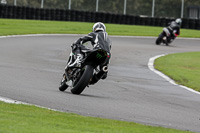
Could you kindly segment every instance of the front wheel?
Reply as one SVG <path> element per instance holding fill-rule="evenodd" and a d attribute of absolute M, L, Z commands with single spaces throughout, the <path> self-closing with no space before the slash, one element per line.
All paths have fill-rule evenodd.
<path fill-rule="evenodd" d="M 80 78 L 79 78 L 75 80 L 79 80 L 74 82 L 76 84 L 74 84 L 72 89 L 71 90 L 72 93 L 75 94 L 81 94 L 81 93 L 85 88 L 88 84 L 93 75 L 94 68 L 92 66 L 88 65 L 87 64 L 84 71 L 81 75 Z"/>
<path fill-rule="evenodd" d="M 157 39 L 156 41 L 156 45 L 160 45 L 164 36 L 162 32 Z"/>
<path fill-rule="evenodd" d="M 66 81 L 64 77 L 64 75 L 60 83 L 59 89 L 60 91 L 64 91 L 68 88 L 68 84 L 67 86 L 65 82 L 66 82 Z"/>

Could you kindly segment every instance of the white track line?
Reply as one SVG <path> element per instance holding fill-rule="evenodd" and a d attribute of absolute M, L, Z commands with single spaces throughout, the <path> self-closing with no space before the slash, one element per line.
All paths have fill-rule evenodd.
<path fill-rule="evenodd" d="M 13 99 L 2 97 L 0 97 L 0 101 L 2 101 L 6 103 L 17 104 L 22 104 L 26 105 L 33 106 L 46 109 L 56 111 L 62 112 L 64 111 L 54 109 L 41 106 L 34 104 L 27 103 L 19 101 Z"/>
<path fill-rule="evenodd" d="M 27 103 L 23 102 L 11 99 L 3 97 L 0 97 L 0 101 L 1 101 L 8 103 L 19 104 L 23 104 L 30 105 Z"/>
<path fill-rule="evenodd" d="M 148 66 L 149 69 L 157 74 L 165 79 L 169 82 L 174 85 L 176 85 L 189 91 L 200 95 L 200 92 L 194 90 L 185 86 L 176 84 L 174 81 L 175 80 L 173 80 L 159 71 L 155 69 L 154 68 L 154 63 L 155 59 L 159 58 L 160 57 L 165 56 L 165 54 L 161 54 L 163 55 L 158 55 L 153 57 L 149 59 Z"/>

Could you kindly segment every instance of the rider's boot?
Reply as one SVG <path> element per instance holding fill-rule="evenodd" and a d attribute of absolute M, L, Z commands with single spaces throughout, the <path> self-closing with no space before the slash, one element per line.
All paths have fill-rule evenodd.
<path fill-rule="evenodd" d="M 167 47 L 171 42 L 171 37 L 167 37 L 166 44 Z"/>
<path fill-rule="evenodd" d="M 107 78 L 107 72 L 105 73 L 104 74 L 101 78 L 102 80 L 103 78 L 103 80 Z"/>

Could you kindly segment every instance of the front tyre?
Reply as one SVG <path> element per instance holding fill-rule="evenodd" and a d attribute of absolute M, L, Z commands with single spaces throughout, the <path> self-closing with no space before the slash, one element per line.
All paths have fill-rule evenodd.
<path fill-rule="evenodd" d="M 73 94 L 77 94 L 78 95 L 82 93 L 82 92 L 88 84 L 93 75 L 93 72 L 94 68 L 92 66 L 88 65 L 85 67 L 85 69 L 83 73 L 77 82 L 75 81 L 76 84 L 75 84 L 71 90 L 71 91 Z"/>
<path fill-rule="evenodd" d="M 60 83 L 59 90 L 61 91 L 65 91 L 68 87 L 68 85 L 66 85 L 64 77 L 63 77 Z"/>
<path fill-rule="evenodd" d="M 156 41 L 156 45 L 160 45 L 164 36 L 162 32 L 157 39 Z"/>

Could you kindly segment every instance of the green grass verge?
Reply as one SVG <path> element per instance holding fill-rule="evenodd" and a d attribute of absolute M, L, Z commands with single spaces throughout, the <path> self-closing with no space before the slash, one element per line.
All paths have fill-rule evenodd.
<path fill-rule="evenodd" d="M 104 133 L 133 133 L 131 132 L 138 133 L 185 133 L 188 131 L 181 131 L 177 130 L 158 127 L 147 126 L 131 122 L 127 122 L 112 120 L 97 118 L 81 116 L 74 114 L 58 112 L 39 108 L 34 106 L 20 105 L 16 105 L 0 102 L 0 132 L 5 133 L 19 133 L 26 132 L 24 133 L 37 132 L 60 133 L 64 132 L 75 133 L 92 133 L 90 132 L 99 133 L 97 132 Z M 93 23 L 70 22 L 48 21 L 24 20 L 4 19 L 0 19 L 0 36 L 9 35 L 34 34 L 72 34 L 86 34 L 91 32 Z M 129 25 L 124 25 L 106 24 L 108 33 L 111 35 L 116 35 L 139 36 L 157 36 L 162 31 L 162 27 L 139 26 Z M 200 38 L 200 31 L 196 30 L 191 30 L 181 29 L 181 37 L 191 37 Z"/>
<path fill-rule="evenodd" d="M 113 120 L 98 118 L 81 116 L 76 114 L 68 113 L 64 113 L 41 108 L 33 106 L 24 105 L 20 104 L 20 105 L 4 103 L 5 102 L 0 102 L 0 132 L 3 133 L 190 133 L 187 131 L 182 131 L 173 129 L 169 129 L 160 127 L 155 127 L 138 124 L 132 122 L 128 122 Z"/>
<path fill-rule="evenodd" d="M 192 88 L 195 90 L 200 92 L 200 52 L 187 52 L 189 53 L 184 53 L 170 54 L 166 56 L 161 57 L 155 60 L 155 68 L 160 71 L 167 75 L 171 78 L 176 81 L 176 83 Z"/>
<path fill-rule="evenodd" d="M 30 34 L 49 34 L 53 33 L 62 34 L 87 34 L 92 31 L 92 27 L 94 23 L 73 22 L 52 21 L 47 21 L 29 20 L 9 19 L 0 19 L 0 36 L 5 35 L 9 35 Z M 134 36 L 158 36 L 162 31 L 162 27 L 143 26 L 129 25 L 110 24 L 106 24 L 107 30 L 110 36 L 111 35 L 115 35 Z M 181 29 L 181 37 L 189 37 L 200 38 L 200 30 Z"/>

